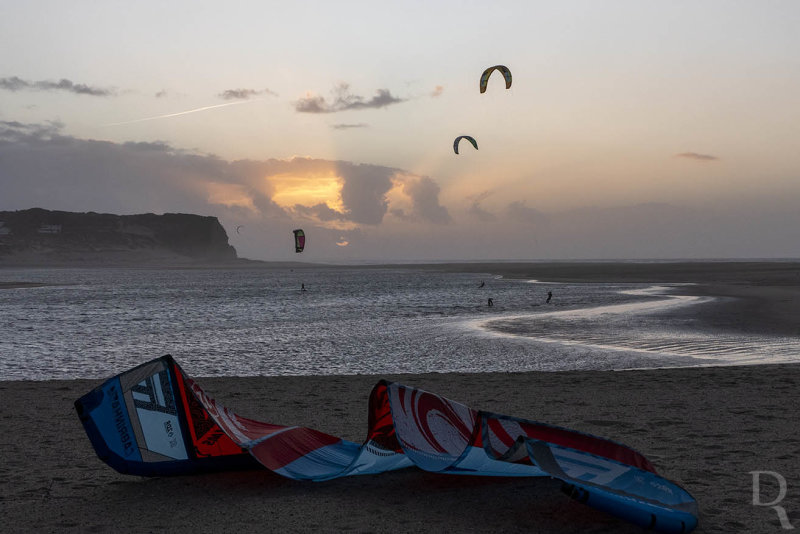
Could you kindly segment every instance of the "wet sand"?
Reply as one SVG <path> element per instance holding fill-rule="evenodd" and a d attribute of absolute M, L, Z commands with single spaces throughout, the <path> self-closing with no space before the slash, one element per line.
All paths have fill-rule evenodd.
<path fill-rule="evenodd" d="M 26 282 L 4 282 L 0 281 L 0 290 L 7 289 L 31 288 L 42 287 L 49 285 L 42 283 Z"/>
<path fill-rule="evenodd" d="M 314 483 L 290 481 L 265 470 L 149 479 L 118 474 L 97 459 L 74 411 L 72 402 L 101 381 L 0 382 L 0 419 L 2 426 L 0 476 L 0 509 L 4 532 L 105 532 L 115 530 L 137 532 L 313 531 L 334 532 L 544 532 L 549 533 L 638 532 L 642 530 L 570 500 L 559 491 L 560 484 L 544 478 L 519 479 L 436 475 L 411 468 L 397 472 Z M 697 499 L 701 512 L 699 532 L 780 532 L 776 512 L 752 505 L 752 470 L 776 471 L 786 477 L 789 492 L 782 503 L 795 527 L 800 525 L 800 429 L 795 411 L 800 403 L 800 365 L 765 365 L 760 366 L 590 372 L 405 375 L 385 377 L 429 390 L 478 408 L 570 427 L 620 441 L 641 451 L 655 464 L 660 474 L 681 484 Z M 242 415 L 280 424 L 300 424 L 360 442 L 367 430 L 367 398 L 377 376 L 198 378 L 205 390 Z M 779 494 L 775 481 L 764 478 L 762 499 L 768 502 Z"/>
<path fill-rule="evenodd" d="M 699 326 L 713 330 L 754 334 L 769 334 L 787 336 L 800 336 L 800 263 L 796 262 L 669 262 L 647 263 L 580 262 L 542 263 L 466 263 L 425 265 L 424 268 L 442 271 L 486 273 L 512 278 L 521 278 L 555 282 L 576 283 L 587 282 L 692 284 L 674 289 L 673 293 L 678 294 L 716 297 L 713 302 L 694 306 L 688 311 Z M 673 312 L 685 316 L 686 309 Z"/>

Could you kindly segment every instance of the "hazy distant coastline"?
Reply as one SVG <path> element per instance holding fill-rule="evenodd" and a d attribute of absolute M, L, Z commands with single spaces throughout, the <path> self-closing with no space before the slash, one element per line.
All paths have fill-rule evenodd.
<path fill-rule="evenodd" d="M 121 215 L 89 212 L 81 213 L 32 208 L 18 211 L 0 211 L 0 265 L 49 266 L 73 265 L 87 267 L 109 265 L 116 265 L 216 263 L 234 263 L 237 259 L 236 250 L 228 242 L 228 236 L 216 217 L 173 213 L 157 214 Z"/>

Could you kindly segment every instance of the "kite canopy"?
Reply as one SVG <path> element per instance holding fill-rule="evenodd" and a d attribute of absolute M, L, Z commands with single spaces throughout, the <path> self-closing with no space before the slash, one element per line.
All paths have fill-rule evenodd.
<path fill-rule="evenodd" d="M 510 70 L 506 66 L 502 65 L 497 65 L 487 68 L 482 74 L 480 80 L 480 93 L 484 93 L 486 91 L 489 78 L 494 71 L 496 70 L 500 71 L 503 75 L 505 80 L 506 89 L 510 89 L 512 82 L 512 76 Z"/>
<path fill-rule="evenodd" d="M 476 150 L 478 149 L 477 143 L 475 139 L 470 136 L 463 135 L 458 137 L 454 140 L 453 147 L 455 154 L 459 154 L 458 147 L 461 140 L 465 139 L 471 143 Z"/>
<path fill-rule="evenodd" d="M 305 235 L 303 229 L 295 229 L 293 231 L 295 242 L 295 248 L 297 254 L 303 252 L 305 244 Z"/>
<path fill-rule="evenodd" d="M 196 473 L 228 469 L 264 467 L 291 479 L 317 481 L 358 474 L 371 474 L 413 466 L 438 473 L 495 476 L 547 476 L 563 480 L 565 490 L 578 501 L 659 532 L 689 532 L 697 525 L 697 504 L 690 494 L 674 483 L 657 475 L 652 464 L 636 450 L 609 440 L 560 427 L 473 409 L 427 391 L 380 380 L 370 394 L 368 438 L 362 445 L 304 427 L 276 425 L 243 418 L 209 398 L 169 355 L 145 363 L 110 379 L 75 402 L 80 419 L 98 456 L 117 471 L 134 475 L 153 476 Z"/>

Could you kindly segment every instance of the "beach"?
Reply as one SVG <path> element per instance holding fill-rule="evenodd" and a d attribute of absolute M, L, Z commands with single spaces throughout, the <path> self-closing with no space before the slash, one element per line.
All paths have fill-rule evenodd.
<path fill-rule="evenodd" d="M 308 531 L 399 532 L 640 532 L 638 528 L 573 501 L 559 491 L 560 483 L 544 478 L 522 479 L 436 475 L 413 468 L 378 475 L 360 476 L 317 483 L 291 481 L 265 470 L 178 477 L 144 478 L 118 474 L 97 458 L 72 407 L 74 400 L 101 382 L 96 380 L 0 382 L 0 418 L 3 422 L 1 504 L 5 532 L 105 532 L 113 529 L 135 532 Z M 800 522 L 800 430 L 795 413 L 799 400 L 800 365 L 764 365 L 758 366 L 689 368 L 633 371 L 400 375 L 383 377 L 434 392 L 474 407 L 568 427 L 613 439 L 639 450 L 653 462 L 661 475 L 685 487 L 700 503 L 700 524 L 696 532 L 777 532 L 781 528 L 774 510 L 753 506 L 752 471 L 775 471 L 788 482 L 788 493 L 782 503 L 794 525 Z M 207 392 L 243 416 L 279 424 L 306 426 L 361 443 L 367 430 L 367 398 L 378 376 L 300 377 L 197 378 Z M 779 492 L 774 478 L 762 479 L 762 502 L 772 501 Z"/>
<path fill-rule="evenodd" d="M 546 478 L 502 478 L 437 475 L 415 469 L 315 483 L 290 481 L 265 470 L 149 479 L 118 474 L 97 458 L 74 411 L 73 402 L 103 380 L 0 381 L 3 460 L 0 475 L 0 508 L 5 532 L 104 532 L 115 528 L 134 532 L 308 531 L 341 532 L 641 532 L 638 528 L 573 501 L 560 491 L 560 483 Z M 276 424 L 305 426 L 360 443 L 367 432 L 367 399 L 374 385 L 381 377 L 428 390 L 476 408 L 562 426 L 616 440 L 638 450 L 653 462 L 660 475 L 681 485 L 695 497 L 701 510 L 698 532 L 779 532 L 782 524 L 771 507 L 754 505 L 752 470 L 780 473 L 788 487 L 781 503 L 794 527 L 800 526 L 800 431 L 795 410 L 800 403 L 800 364 L 759 365 L 604 371 L 514 372 L 303 376 L 195 377 L 206 392 L 241 415 Z M 461 264 L 400 267 L 498 275 L 508 278 L 575 283 L 598 281 L 674 284 L 674 293 L 716 297 L 707 303 L 663 310 L 704 331 L 797 336 L 800 325 L 800 296 L 796 262 L 645 264 Z M 768 503 L 780 496 L 777 478 L 762 476 L 760 502 Z M 186 372 L 194 376 L 191 364 L 184 364 Z"/>

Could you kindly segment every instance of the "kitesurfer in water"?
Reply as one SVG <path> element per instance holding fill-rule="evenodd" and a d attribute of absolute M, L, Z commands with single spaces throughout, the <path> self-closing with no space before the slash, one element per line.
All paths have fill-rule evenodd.
<path fill-rule="evenodd" d="M 548 291 L 547 296 L 546 303 L 550 303 L 550 302 L 552 298 L 552 291 Z"/>
<path fill-rule="evenodd" d="M 484 281 L 480 281 L 482 282 L 480 283 L 479 288 L 483 288 L 485 286 L 485 282 Z"/>
<path fill-rule="evenodd" d="M 304 284 L 305 283 L 301 283 L 301 291 L 305 292 L 306 290 Z"/>
<path fill-rule="evenodd" d="M 488 307 L 492 307 L 493 305 L 493 300 L 492 298 L 488 298 L 488 302 L 487 305 Z"/>

